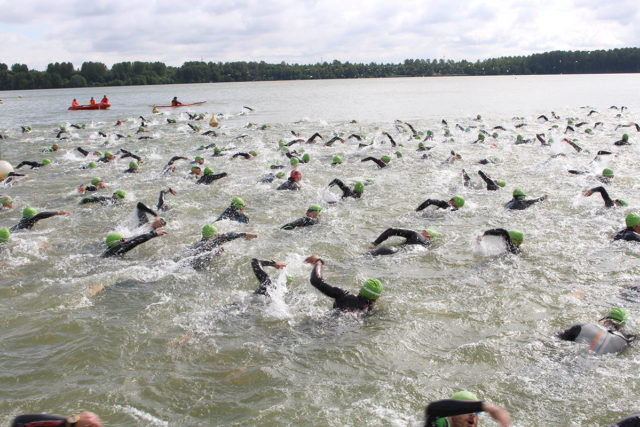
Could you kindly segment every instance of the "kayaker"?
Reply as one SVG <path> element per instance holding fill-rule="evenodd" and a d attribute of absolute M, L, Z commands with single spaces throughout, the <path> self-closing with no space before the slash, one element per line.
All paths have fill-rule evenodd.
<path fill-rule="evenodd" d="M 105 94 L 100 102 L 102 104 L 109 104 L 109 100 Z"/>
<path fill-rule="evenodd" d="M 89 105 L 96 105 L 96 102 L 94 98 L 92 96 L 89 102 Z"/>
<path fill-rule="evenodd" d="M 79 104 L 75 98 L 74 98 L 72 102 L 72 106 L 75 107 L 79 106 Z"/>
<path fill-rule="evenodd" d="M 173 106 L 177 106 L 184 105 L 179 101 L 178 101 L 177 97 L 174 97 L 171 102 L 171 105 Z"/>

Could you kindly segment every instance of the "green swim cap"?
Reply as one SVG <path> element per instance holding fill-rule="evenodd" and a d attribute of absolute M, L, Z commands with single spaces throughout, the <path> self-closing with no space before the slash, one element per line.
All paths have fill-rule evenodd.
<path fill-rule="evenodd" d="M 295 276 L 294 274 L 286 274 L 286 284 L 288 285 L 294 280 Z"/>
<path fill-rule="evenodd" d="M 249 151 L 250 154 L 255 157 L 256 156 L 258 156 L 258 153 L 254 150 Z"/>
<path fill-rule="evenodd" d="M 364 189 L 364 183 L 360 181 L 357 181 L 354 186 L 354 192 L 359 194 L 363 193 Z"/>
<path fill-rule="evenodd" d="M 453 399 L 460 400 L 475 401 L 479 401 L 479 400 L 475 394 L 466 390 L 462 390 L 453 394 L 450 398 Z"/>
<path fill-rule="evenodd" d="M 504 180 L 498 179 L 496 180 L 495 181 L 495 182 L 498 186 L 503 187 L 505 187 L 506 183 Z"/>
<path fill-rule="evenodd" d="M 615 200 L 622 206 L 628 206 L 628 202 L 624 201 L 626 200 L 620 199 Z"/>
<path fill-rule="evenodd" d="M 91 161 L 90 163 L 89 161 L 88 167 L 91 168 L 95 168 L 97 166 L 95 162 Z"/>
<path fill-rule="evenodd" d="M 485 138 L 485 135 L 482 133 L 478 133 L 478 135 L 477 139 L 482 140 L 486 139 Z"/>
<path fill-rule="evenodd" d="M 623 133 L 622 140 L 626 142 L 629 140 L 629 135 L 625 133 L 624 135 Z"/>
<path fill-rule="evenodd" d="M 315 211 L 319 213 L 322 211 L 322 207 L 318 205 L 314 204 L 315 205 L 310 205 L 307 210 L 308 211 Z"/>
<path fill-rule="evenodd" d="M 519 231 L 515 230 L 509 230 L 508 233 L 513 243 L 518 247 L 522 244 L 523 240 L 523 233 Z"/>
<path fill-rule="evenodd" d="M 3 243 L 8 242 L 10 236 L 10 232 L 8 228 L 4 227 L 3 227 L 1 228 L 0 229 L 0 243 Z"/>
<path fill-rule="evenodd" d="M 499 136 L 497 132 L 494 132 L 492 135 L 492 136 L 494 139 L 498 137 Z"/>
<path fill-rule="evenodd" d="M 222 150 L 218 147 L 214 147 L 214 152 L 215 154 L 219 154 L 221 151 Z"/>
<path fill-rule="evenodd" d="M 196 170 L 196 169 L 200 169 L 200 166 L 198 165 L 193 165 L 191 168 L 191 170 L 192 172 Z"/>
<path fill-rule="evenodd" d="M 34 208 L 29 206 L 24 208 L 22 213 L 24 218 L 30 218 L 36 215 L 37 214 L 37 210 Z"/>
<path fill-rule="evenodd" d="M 419 148 L 423 148 L 424 146 L 424 144 L 425 143 L 421 142 L 418 144 Z"/>
<path fill-rule="evenodd" d="M 196 162 L 200 160 L 203 160 L 203 157 L 198 155 L 198 156 L 195 157 L 195 160 Z"/>
<path fill-rule="evenodd" d="M 213 174 L 213 170 L 209 167 L 205 167 L 205 168 L 203 172 L 203 173 L 205 176 L 208 175 Z"/>
<path fill-rule="evenodd" d="M 438 237 L 439 237 L 439 233 L 438 233 L 434 230 L 430 229 L 426 229 L 425 232 L 429 235 L 430 239 L 434 239 Z"/>
<path fill-rule="evenodd" d="M 589 134 L 593 133 L 592 132 L 592 129 L 590 128 L 588 128 L 584 131 Z"/>
<path fill-rule="evenodd" d="M 285 143 L 283 139 L 282 138 L 279 142 L 279 146 L 281 147 L 285 145 Z"/>
<path fill-rule="evenodd" d="M 460 196 L 456 195 L 452 197 L 452 199 L 454 203 L 456 208 L 460 208 L 464 206 L 465 202 L 464 198 L 463 198 Z"/>
<path fill-rule="evenodd" d="M 380 295 L 382 290 L 382 286 L 381 282 L 377 279 L 367 279 L 363 284 L 360 290 L 359 295 L 360 295 L 370 300 L 374 300 L 378 299 Z"/>
<path fill-rule="evenodd" d="M 120 199 L 124 199 L 126 196 L 126 192 L 124 190 L 118 189 L 113 193 L 116 197 Z"/>
<path fill-rule="evenodd" d="M 332 160 L 333 165 L 334 164 L 338 164 L 342 162 L 342 160 L 340 156 L 336 155 L 335 155 Z"/>
<path fill-rule="evenodd" d="M 402 157 L 402 153 L 400 151 L 396 151 L 395 154 L 397 157 L 397 158 L 401 158 Z"/>
<path fill-rule="evenodd" d="M 518 133 L 517 138 L 518 141 L 523 140 L 523 137 L 520 133 L 519 135 Z"/>
<path fill-rule="evenodd" d="M 632 228 L 636 226 L 640 225 L 640 215 L 639 215 L 635 213 L 629 213 L 626 217 L 626 219 L 625 219 L 627 227 Z"/>
<path fill-rule="evenodd" d="M 624 327 L 628 318 L 628 312 L 626 309 L 618 307 L 612 307 L 605 317 L 605 319 L 608 319 L 620 326 Z"/>
<path fill-rule="evenodd" d="M 99 157 L 103 155 L 102 152 L 98 151 L 95 151 L 94 154 Z"/>
<path fill-rule="evenodd" d="M 129 164 L 129 168 L 132 169 L 134 169 L 138 167 L 138 163 L 134 160 L 132 160 Z"/>
<path fill-rule="evenodd" d="M 285 172 L 283 171 L 279 171 L 276 175 L 277 178 L 283 178 L 285 176 Z"/>
<path fill-rule="evenodd" d="M 513 197 L 524 197 L 525 195 L 525 193 L 519 188 L 515 188 L 513 191 Z"/>
<path fill-rule="evenodd" d="M 104 154 L 104 157 L 108 157 L 112 156 L 112 153 L 108 151 L 107 150 Z"/>
<path fill-rule="evenodd" d="M 389 163 L 391 159 L 391 157 L 387 155 L 385 155 L 381 157 L 381 160 L 386 163 Z"/>
<path fill-rule="evenodd" d="M 310 155 L 307 153 L 305 153 L 302 158 L 302 161 L 306 163 L 310 161 Z"/>
<path fill-rule="evenodd" d="M 51 163 L 51 160 L 47 158 L 43 159 L 42 163 L 45 165 L 47 165 Z"/>
<path fill-rule="evenodd" d="M 614 177 L 614 175 L 613 171 L 609 168 L 605 168 L 604 170 L 603 168 L 602 175 L 605 177 Z"/>
<path fill-rule="evenodd" d="M 291 165 L 295 167 L 296 166 L 298 165 L 299 161 L 297 157 L 291 157 L 290 162 Z"/>
<path fill-rule="evenodd" d="M 216 227 L 210 224 L 206 224 L 202 229 L 202 237 L 205 238 L 209 238 L 214 236 L 218 231 Z"/>
<path fill-rule="evenodd" d="M 573 120 L 572 119 L 568 119 L 568 121 L 567 121 L 569 125 L 573 124 Z"/>
<path fill-rule="evenodd" d="M 480 120 L 482 117 L 479 113 L 476 118 L 478 120 Z"/>
<path fill-rule="evenodd" d="M 427 133 L 428 136 L 432 136 L 433 135 L 433 131 L 432 130 L 428 130 Z"/>
<path fill-rule="evenodd" d="M 102 179 L 98 177 L 95 177 L 91 179 L 91 184 L 95 186 L 96 185 L 98 185 L 102 180 Z"/>
<path fill-rule="evenodd" d="M 6 197 L 0 200 L 0 203 L 4 206 L 5 206 L 13 202 L 13 200 L 10 196 L 6 196 Z"/>
<path fill-rule="evenodd" d="M 237 209 L 240 209 L 244 207 L 245 205 L 245 203 L 243 199 L 239 197 L 234 197 L 231 202 L 231 206 Z"/>
<path fill-rule="evenodd" d="M 122 234 L 115 232 L 108 234 L 106 238 L 106 243 L 107 247 L 111 248 L 119 244 L 120 242 L 123 238 Z"/>

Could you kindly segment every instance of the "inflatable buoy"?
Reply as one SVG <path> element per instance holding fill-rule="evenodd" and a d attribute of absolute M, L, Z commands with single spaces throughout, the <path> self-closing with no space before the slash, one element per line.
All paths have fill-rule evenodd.
<path fill-rule="evenodd" d="M 0 179 L 5 179 L 8 173 L 13 172 L 14 170 L 10 163 L 6 161 L 2 160 L 0 160 Z"/>
<path fill-rule="evenodd" d="M 154 104 L 152 111 L 153 114 L 155 114 L 159 112 L 156 106 Z"/>
<path fill-rule="evenodd" d="M 209 123 L 210 126 L 213 127 L 218 127 L 219 124 L 215 116 L 215 114 L 213 114 Z"/>

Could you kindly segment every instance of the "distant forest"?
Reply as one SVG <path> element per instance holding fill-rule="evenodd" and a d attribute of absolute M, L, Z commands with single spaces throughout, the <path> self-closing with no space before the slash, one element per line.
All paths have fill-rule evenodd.
<path fill-rule="evenodd" d="M 26 64 L 14 64 L 10 67 L 0 62 L 0 90 L 11 90 L 163 84 L 287 80 L 435 76 L 519 75 L 536 74 L 586 74 L 609 73 L 640 73 L 640 48 L 621 48 L 610 50 L 580 51 L 555 51 L 527 56 L 502 57 L 473 62 L 437 59 L 408 59 L 398 64 L 382 64 L 374 63 L 362 64 L 336 61 L 305 65 L 281 63 L 273 65 L 263 62 L 186 62 L 180 67 L 167 66 L 161 62 L 123 62 L 114 64 L 110 69 L 101 62 L 84 62 L 78 70 L 70 62 L 50 63 L 45 71 L 29 70 Z"/>

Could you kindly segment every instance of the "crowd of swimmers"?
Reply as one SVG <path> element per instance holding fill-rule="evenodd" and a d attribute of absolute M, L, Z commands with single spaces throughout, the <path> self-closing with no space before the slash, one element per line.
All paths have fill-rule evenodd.
<path fill-rule="evenodd" d="M 634 342 L 635 337 L 624 329 L 629 318 L 629 311 L 622 307 L 611 307 L 598 322 L 576 324 L 556 334 L 559 339 L 585 344 L 596 354 L 619 353 Z M 478 421 L 477 412 L 486 412 L 502 426 L 510 425 L 510 414 L 503 408 L 479 399 L 472 393 L 463 389 L 447 399 L 432 402 L 427 406 L 425 426 L 476 426 Z M 333 301 L 335 312 L 370 313 L 383 292 L 383 282 L 375 277 L 364 280 L 355 293 L 328 283 L 323 275 L 326 260 L 315 254 L 305 257 L 304 262 L 311 265 L 310 284 Z M 173 188 L 162 189 L 155 210 L 137 201 L 136 212 L 139 227 L 148 227 L 145 232 L 130 238 L 114 231 L 106 236 L 103 258 L 122 256 L 146 241 L 168 234 L 161 228 L 167 224 L 159 213 L 169 208 L 164 196 L 178 194 Z M 393 255 L 413 245 L 428 248 L 441 234 L 430 228 L 415 230 L 392 227 L 384 230 L 369 244 L 367 254 L 372 257 Z M 190 247 L 184 259 L 195 270 L 207 268 L 223 250 L 222 245 L 240 238 L 248 240 L 258 238 L 257 234 L 242 232 L 219 233 L 214 224 L 205 224 L 201 231 L 201 239 Z M 294 132 L 295 139 L 287 143 L 280 141 L 278 149 L 288 158 L 292 169 L 288 175 L 280 170 L 260 178 L 258 182 L 270 183 L 277 179 L 284 179 L 275 190 L 299 191 L 302 184 L 302 173 L 298 166 L 311 161 L 310 154 L 290 149 L 294 144 L 313 144 L 325 138 L 317 132 L 305 141 Z M 226 172 L 213 173 L 202 155 L 191 157 L 179 155 L 171 158 L 159 175 L 168 175 L 177 171 L 178 160 L 188 164 L 188 178 L 199 184 L 209 185 L 230 175 Z M 41 414 L 21 415 L 14 420 L 14 426 L 56 425 L 101 426 L 98 416 L 89 411 L 69 417 Z M 0 227 L 0 256 L 6 253 L 11 234 L 33 228 L 38 221 L 60 215 L 69 215 L 69 210 L 39 212 L 31 206 L 26 206 L 18 223 L 10 227 Z M 102 178 L 94 177 L 87 183 L 80 184 L 76 190 L 83 195 L 78 204 L 117 205 L 126 199 L 126 191 L 117 188 L 110 196 L 94 195 L 107 186 Z M 265 267 L 284 269 L 288 265 L 281 261 L 252 258 L 250 264 L 258 282 L 255 294 L 268 296 L 274 284 Z M 484 231 L 477 238 L 479 242 L 490 235 L 503 241 L 506 254 L 521 255 L 524 233 L 515 229 L 493 228 Z M 117 154 L 88 151 L 79 146 L 76 151 L 95 159 L 85 167 L 94 168 L 97 162 L 109 163 L 117 157 L 132 158 L 123 173 L 137 173 L 144 160 L 139 156 L 122 148 Z M 465 207 L 465 199 L 458 194 L 444 199 L 429 198 L 415 207 L 416 212 L 429 208 L 455 211 Z M 323 206 L 311 203 L 302 216 L 281 226 L 282 231 L 318 225 Z M 215 221 L 228 220 L 248 224 L 250 220 L 245 210 L 245 201 L 237 195 Z M 625 228 L 613 235 L 612 239 L 640 242 L 640 215 L 631 211 L 625 218 Z M 504 191 L 505 181 L 491 176 L 481 170 L 476 171 L 484 184 L 478 186 L 463 168 L 462 183 L 465 187 L 485 188 L 489 191 Z M 529 199 L 521 188 L 515 187 L 503 207 L 512 210 L 523 210 L 545 200 L 547 195 Z M 341 192 L 341 198 L 361 199 L 365 192 L 365 182 L 357 181 L 351 186 L 336 178 L 326 184 L 328 188 L 337 187 Z M 625 207 L 629 204 L 622 199 L 612 199 L 603 185 L 582 191 L 585 198 L 599 192 L 606 208 Z M 259 154 L 254 150 L 232 153 L 214 143 L 199 149 L 215 148 L 212 157 L 230 155 L 230 159 L 255 159 Z M 27 166 L 36 169 L 51 165 L 51 159 L 27 160 L 16 163 L 15 170 Z M 384 155 L 379 158 L 371 156 L 361 158 L 359 162 L 372 162 L 379 168 L 387 168 L 392 162 L 391 156 Z M 417 148 L 424 158 L 432 158 L 425 143 L 434 139 L 434 133 L 429 130 Z M 595 178 L 604 184 L 609 184 L 614 177 L 612 169 L 606 168 Z M 8 194 L 0 195 L 1 210 L 13 209 L 15 200 Z M 640 425 L 640 415 L 635 414 L 611 426 Z M 450 165 L 463 159 L 451 149 L 451 155 L 443 162 Z M 11 186 L 21 174 L 13 172 L 6 177 L 5 186 Z M 355 140 L 361 146 L 369 146 L 360 135 L 353 134 L 345 140 Z M 482 130 L 474 143 L 481 143 L 492 135 Z M 416 138 L 419 134 L 410 124 L 401 121 L 396 127 L 407 126 Z M 388 132 L 382 132 L 394 148 L 400 146 Z M 345 139 L 337 136 L 323 144 L 329 147 L 338 140 L 344 144 Z M 142 122 L 137 132 L 145 132 L 149 122 L 141 116 Z M 334 155 L 331 164 L 338 167 L 342 162 L 342 157 Z M 404 239 L 395 245 L 382 244 L 395 237 Z M 566 140 L 577 152 L 582 150 L 576 141 Z M 539 133 L 536 138 L 544 145 L 548 145 L 544 135 Z M 531 143 L 519 135 L 514 144 Z M 630 141 L 625 133 L 615 146 Z M 60 149 L 57 143 L 44 152 L 54 152 Z M 451 135 L 443 120 L 445 138 Z M 283 169 L 283 165 L 269 165 L 272 170 Z M 174 97 L 172 105 L 183 105 Z M 581 174 L 585 172 L 570 170 L 569 174 Z M 395 157 L 402 158 L 402 152 L 395 151 Z M 599 157 L 610 153 L 600 150 Z M 192 120 L 202 120 L 197 114 Z M 560 119 L 552 112 L 555 121 Z M 66 131 L 61 129 L 58 138 Z"/>

